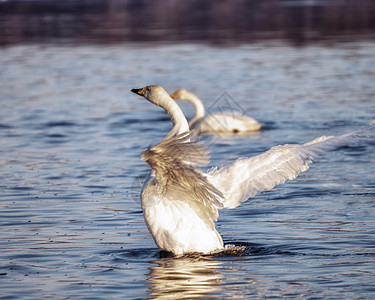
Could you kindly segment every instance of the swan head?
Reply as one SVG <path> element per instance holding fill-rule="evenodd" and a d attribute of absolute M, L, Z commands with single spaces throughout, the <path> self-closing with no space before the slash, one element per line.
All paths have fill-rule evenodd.
<path fill-rule="evenodd" d="M 169 96 L 171 97 L 171 98 L 180 100 L 185 101 L 190 101 L 190 100 L 194 95 L 185 89 L 180 89 L 178 90 L 177 90 Z"/>
<path fill-rule="evenodd" d="M 155 85 L 150 85 L 142 88 L 136 89 L 131 89 L 131 92 L 133 92 L 145 98 L 149 101 L 159 106 L 162 106 L 163 102 L 164 99 L 165 101 L 165 98 L 170 98 L 168 93 L 167 93 L 163 87 Z"/>
<path fill-rule="evenodd" d="M 152 103 L 162 108 L 169 114 L 174 125 L 170 133 L 167 137 L 189 131 L 189 126 L 185 116 L 180 108 L 177 104 L 161 86 L 154 85 L 150 85 L 139 89 L 131 89 L 131 91 L 145 98 Z"/>

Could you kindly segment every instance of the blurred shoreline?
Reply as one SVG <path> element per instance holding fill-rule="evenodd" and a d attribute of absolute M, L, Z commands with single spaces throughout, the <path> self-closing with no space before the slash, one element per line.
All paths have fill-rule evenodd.
<path fill-rule="evenodd" d="M 293 0 L 268 0 L 258 1 L 230 0 L 219 1 L 209 0 L 202 1 L 194 0 L 179 1 L 175 0 L 64 0 L 59 1 L 47 0 L 1 0 L 0 5 L 0 45 L 29 43 L 62 42 L 79 43 L 110 44 L 129 42 L 175 42 L 198 41 L 216 44 L 249 43 L 265 40 L 285 40 L 295 45 L 302 45 L 323 41 L 346 41 L 375 39 L 375 0 Z"/>

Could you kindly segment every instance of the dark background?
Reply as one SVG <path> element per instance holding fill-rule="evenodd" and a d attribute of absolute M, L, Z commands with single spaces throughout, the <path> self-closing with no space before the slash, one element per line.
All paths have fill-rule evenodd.
<path fill-rule="evenodd" d="M 315 41 L 336 40 L 373 39 L 375 31 L 375 0 L 300 0 L 221 0 L 184 0 L 65 0 L 34 0 L 1 0 L 0 5 L 0 45 L 8 44 L 34 42 L 113 43 L 148 41 L 201 41 L 216 43 L 250 42 L 267 39 L 280 39 L 287 40 L 298 46 Z"/>

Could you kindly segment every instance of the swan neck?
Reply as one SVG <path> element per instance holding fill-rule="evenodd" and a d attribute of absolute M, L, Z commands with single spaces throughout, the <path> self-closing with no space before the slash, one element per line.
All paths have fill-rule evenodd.
<path fill-rule="evenodd" d="M 191 102 L 194 106 L 195 110 L 195 114 L 193 118 L 189 121 L 189 126 L 193 126 L 195 123 L 204 118 L 205 114 L 205 110 L 204 106 L 202 102 L 198 97 L 193 94 L 192 93 L 190 98 Z"/>
<path fill-rule="evenodd" d="M 171 98 L 170 101 L 166 102 L 166 104 L 162 106 L 171 118 L 171 120 L 174 126 L 170 132 L 167 136 L 167 137 L 171 137 L 175 135 L 190 131 L 189 130 L 189 126 L 185 116 L 180 108 L 175 101 Z"/>

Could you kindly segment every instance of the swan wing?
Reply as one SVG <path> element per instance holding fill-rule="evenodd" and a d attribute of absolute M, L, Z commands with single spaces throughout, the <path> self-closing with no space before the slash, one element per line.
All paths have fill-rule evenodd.
<path fill-rule="evenodd" d="M 373 128 L 375 123 L 373 120 L 368 127 L 346 134 L 335 137 L 327 137 L 323 136 L 303 145 L 288 145 L 276 146 L 262 154 L 249 158 L 242 158 L 220 169 L 209 172 L 209 179 L 212 184 L 220 188 L 225 197 L 224 208 L 234 208 L 259 192 L 273 188 L 276 185 L 284 183 L 287 180 L 291 180 L 297 177 L 299 173 L 306 171 L 313 159 L 326 152 L 350 143 L 364 135 L 368 129 Z"/>
<path fill-rule="evenodd" d="M 155 146 L 147 149 L 142 153 L 141 158 L 147 162 L 154 170 L 157 188 L 157 192 L 160 197 L 173 201 L 183 201 L 188 203 L 192 209 L 194 209 L 199 216 L 209 224 L 213 224 L 218 219 L 218 209 L 222 208 L 224 199 L 223 194 L 215 187 L 209 183 L 205 175 L 198 169 L 197 165 L 204 165 L 208 163 L 210 157 L 207 148 L 199 142 L 190 140 L 194 133 L 186 132 L 164 140 Z"/>

